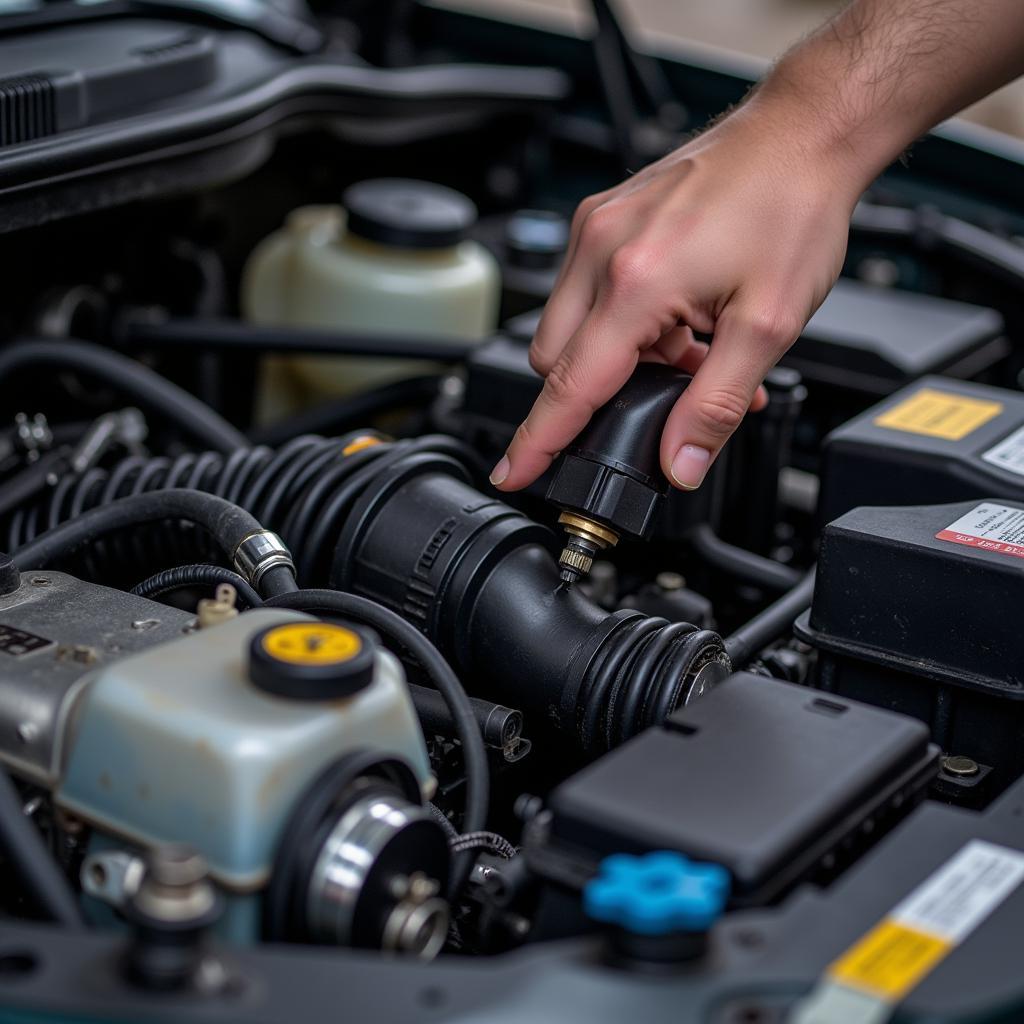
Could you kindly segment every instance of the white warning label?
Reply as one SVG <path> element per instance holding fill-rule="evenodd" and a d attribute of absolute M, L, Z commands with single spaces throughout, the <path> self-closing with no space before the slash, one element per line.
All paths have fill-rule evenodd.
<path fill-rule="evenodd" d="M 892 910 L 889 916 L 891 920 L 952 942 L 960 942 L 1024 880 L 1024 852 L 979 840 L 973 840 Z"/>
<path fill-rule="evenodd" d="M 936 534 L 936 539 L 947 541 L 1024 559 L 1024 509 L 1014 508 L 994 503 L 986 502 L 978 505 L 948 527 Z"/>
<path fill-rule="evenodd" d="M 1024 426 L 1004 439 L 995 446 L 982 454 L 983 460 L 1004 470 L 1024 477 Z"/>

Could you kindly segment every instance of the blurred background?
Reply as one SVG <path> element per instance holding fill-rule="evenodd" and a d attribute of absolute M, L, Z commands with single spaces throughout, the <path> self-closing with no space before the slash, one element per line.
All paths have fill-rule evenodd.
<path fill-rule="evenodd" d="M 773 58 L 843 5 L 844 0 L 617 0 L 623 19 L 635 29 L 638 41 L 650 49 L 666 49 L 675 44 L 691 44 L 764 60 Z M 583 0 L 444 0 L 445 6 L 495 12 L 502 17 L 566 28 L 584 36 L 590 32 L 589 5 Z M 1019 81 L 1001 90 L 964 112 L 964 119 L 1024 138 L 1024 82 Z"/>

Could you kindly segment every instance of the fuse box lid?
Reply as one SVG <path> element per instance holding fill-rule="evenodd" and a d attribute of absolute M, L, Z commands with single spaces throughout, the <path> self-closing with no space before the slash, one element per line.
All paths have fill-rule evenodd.
<path fill-rule="evenodd" d="M 672 715 L 666 728 L 649 730 L 565 782 L 551 796 L 552 839 L 600 857 L 608 853 L 668 849 L 729 868 L 738 902 L 759 902 L 770 898 L 810 871 L 846 836 L 880 814 L 899 792 L 902 803 L 935 772 L 936 750 L 929 746 L 926 726 L 913 719 L 852 701 L 828 698 L 805 688 L 741 672 L 727 679 L 707 696 Z"/>
<path fill-rule="evenodd" d="M 1002 697 L 1024 699 L 1024 635 L 1021 630 L 1020 609 L 1024 607 L 1024 501 L 989 498 L 952 504 L 854 509 L 827 526 L 823 535 L 812 611 L 798 622 L 797 634 L 822 648 L 881 663 L 958 686 L 993 692 Z"/>

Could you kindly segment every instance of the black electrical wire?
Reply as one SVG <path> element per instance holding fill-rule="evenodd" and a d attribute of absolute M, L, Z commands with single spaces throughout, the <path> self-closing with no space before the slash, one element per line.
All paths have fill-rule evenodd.
<path fill-rule="evenodd" d="M 189 393 L 133 359 L 93 344 L 75 340 L 30 339 L 19 340 L 0 352 L 0 383 L 6 384 L 10 376 L 23 370 L 42 365 L 51 373 L 54 369 L 67 369 L 77 371 L 99 380 L 126 396 L 145 410 L 159 415 L 202 444 L 220 452 L 229 452 L 249 445 L 244 435 L 210 408 Z"/>
<path fill-rule="evenodd" d="M 461 834 L 458 838 L 450 841 L 450 848 L 454 854 L 480 849 L 484 849 L 494 853 L 506 860 L 510 860 L 517 856 L 518 852 L 512 843 L 498 834 L 490 831 L 477 831 L 477 832 Z"/>
<path fill-rule="evenodd" d="M 799 584 L 804 574 L 800 571 L 766 557 L 736 546 L 719 538 L 709 524 L 700 524 L 689 531 L 687 536 L 695 551 L 702 559 L 713 567 L 744 581 L 774 592 L 786 592 Z"/>
<path fill-rule="evenodd" d="M 326 403 L 265 427 L 254 430 L 250 435 L 252 444 L 277 447 L 298 436 L 312 434 L 342 434 L 368 423 L 381 414 L 392 410 L 425 404 L 437 396 L 441 377 L 435 374 L 418 376 L 390 382 L 347 397 Z"/>
<path fill-rule="evenodd" d="M 792 628 L 794 620 L 810 606 L 814 595 L 815 574 L 813 569 L 791 590 L 746 623 L 725 640 L 725 648 L 734 666 L 739 669 L 760 651 Z"/>
<path fill-rule="evenodd" d="M 333 330 L 305 327 L 275 327 L 225 319 L 180 318 L 156 322 L 145 320 L 128 320 L 120 329 L 127 345 L 145 348 L 199 349 L 203 351 L 238 351 L 249 353 L 318 354 L 425 360 L 437 362 L 461 362 L 480 344 L 478 339 L 426 335 L 381 333 L 346 333 Z"/>
<path fill-rule="evenodd" d="M 223 584 L 230 584 L 236 591 L 239 599 L 246 609 L 260 606 L 264 602 L 254 588 L 239 574 L 223 566 L 208 564 L 191 564 L 164 570 L 153 575 L 133 587 L 130 592 L 135 595 L 155 600 L 167 594 L 186 587 L 205 587 L 214 588 Z"/>
<path fill-rule="evenodd" d="M 33 824 L 26 816 L 16 789 L 6 772 L 0 771 L 0 848 L 4 857 L 25 888 L 32 903 L 49 919 L 69 928 L 80 929 L 85 924 L 81 910 L 73 889 Z"/>
<path fill-rule="evenodd" d="M 442 809 L 433 803 L 429 803 L 429 811 L 448 836 L 451 841 L 458 840 L 460 834 Z"/>
<path fill-rule="evenodd" d="M 269 606 L 295 609 L 315 614 L 347 618 L 370 626 L 394 645 L 407 652 L 424 671 L 448 704 L 463 754 L 466 778 L 466 789 L 463 828 L 466 833 L 484 831 L 487 822 L 489 794 L 489 767 L 482 735 L 464 688 L 454 672 L 434 646 L 412 625 L 395 613 L 367 598 L 331 590 L 304 590 L 271 598 L 265 603 Z M 467 861 L 456 867 L 452 889 L 456 892 L 465 881 L 471 866 Z"/>
<path fill-rule="evenodd" d="M 453 853 L 461 853 L 479 849 L 486 849 L 507 860 L 511 860 L 519 853 L 514 845 L 498 833 L 487 831 L 460 834 L 442 810 L 432 802 L 428 808 L 434 818 L 446 833 L 449 839 L 449 847 Z"/>
<path fill-rule="evenodd" d="M 182 489 L 172 489 L 128 496 L 89 510 L 47 531 L 12 554 L 21 571 L 43 567 L 111 534 L 152 523 L 183 520 L 200 526 L 211 536 L 230 561 L 241 542 L 252 534 L 261 532 L 263 528 L 253 515 L 227 500 L 201 491 Z M 267 597 L 295 589 L 294 579 L 286 569 L 281 572 L 266 572 L 261 582 L 261 589 Z"/>

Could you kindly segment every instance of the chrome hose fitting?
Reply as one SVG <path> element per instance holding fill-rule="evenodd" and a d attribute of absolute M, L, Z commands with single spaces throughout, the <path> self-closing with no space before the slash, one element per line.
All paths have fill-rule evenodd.
<path fill-rule="evenodd" d="M 279 567 L 287 567 L 294 574 L 295 566 L 288 548 L 277 534 L 268 530 L 261 530 L 248 535 L 238 544 L 233 556 L 233 562 L 237 571 L 257 589 L 262 578 L 269 570 Z"/>

